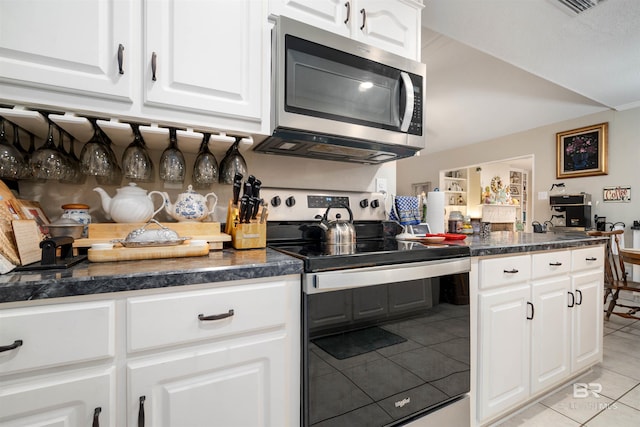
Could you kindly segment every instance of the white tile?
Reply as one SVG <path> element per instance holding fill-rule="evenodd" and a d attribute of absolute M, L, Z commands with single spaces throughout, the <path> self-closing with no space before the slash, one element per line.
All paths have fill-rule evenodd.
<path fill-rule="evenodd" d="M 557 393 L 542 400 L 543 404 L 566 416 L 571 419 L 580 423 L 585 422 L 613 403 L 613 400 L 602 395 L 595 397 L 590 393 L 585 397 L 574 397 L 574 389 L 573 384 L 563 388 Z"/>
<path fill-rule="evenodd" d="M 607 409 L 603 411 L 594 418 L 586 423 L 585 426 L 590 427 L 628 427 L 640 425 L 640 411 L 620 403 L 616 402 Z"/>
<path fill-rule="evenodd" d="M 634 357 L 640 361 L 640 340 L 635 335 L 623 332 L 617 331 L 604 337 L 603 345 L 606 351 L 612 350 L 618 353 L 625 354 L 629 356 Z"/>
<path fill-rule="evenodd" d="M 619 401 L 624 404 L 634 408 L 640 410 L 640 385 L 638 385 L 628 393 L 622 397 Z M 640 418 L 639 421 L 636 425 L 640 425 Z"/>
<path fill-rule="evenodd" d="M 595 366 L 591 372 L 581 377 L 574 382 L 581 383 L 591 384 L 590 389 L 604 396 L 615 400 L 619 398 L 637 385 L 639 381 L 605 368 L 600 364 Z"/>
<path fill-rule="evenodd" d="M 602 364 L 604 368 L 622 375 L 627 376 L 635 380 L 640 381 L 640 359 L 628 355 L 622 352 L 611 350 L 605 347 L 604 352 L 604 356 Z"/>
<path fill-rule="evenodd" d="M 575 427 L 580 425 L 578 422 L 574 421 L 559 413 L 539 403 L 527 408 L 521 412 L 514 414 L 510 418 L 499 424 L 496 426 L 503 427 L 552 427 Z"/>

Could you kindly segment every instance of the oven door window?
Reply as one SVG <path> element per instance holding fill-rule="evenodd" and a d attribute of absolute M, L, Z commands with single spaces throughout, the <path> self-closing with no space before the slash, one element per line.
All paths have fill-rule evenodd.
<path fill-rule="evenodd" d="M 390 130 L 399 130 L 405 103 L 404 87 L 400 71 L 394 68 L 294 37 L 286 36 L 286 76 L 285 111 Z M 411 76 L 412 80 L 420 78 L 417 76 Z"/>
<path fill-rule="evenodd" d="M 460 298 L 456 290 L 468 285 L 468 274 L 449 276 L 305 295 L 305 348 L 303 352 L 305 371 L 305 426 L 311 426 L 329 421 L 334 425 L 360 427 L 385 426 L 397 424 L 435 409 L 469 392 L 470 368 L 470 328 L 468 296 Z"/>

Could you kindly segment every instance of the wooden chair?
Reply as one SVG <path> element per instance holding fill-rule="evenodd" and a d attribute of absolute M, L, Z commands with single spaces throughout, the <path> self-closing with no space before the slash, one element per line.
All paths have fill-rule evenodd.
<path fill-rule="evenodd" d="M 624 318 L 640 319 L 640 306 L 634 306 L 626 305 L 618 301 L 619 297 L 620 291 L 631 291 L 640 292 L 640 282 L 627 280 L 627 274 L 625 268 L 625 263 L 636 264 L 640 265 L 640 251 L 634 251 L 621 249 L 619 243 L 619 237 L 625 230 L 613 230 L 611 231 L 597 231 L 589 232 L 588 235 L 611 237 L 607 242 L 606 247 L 605 272 L 604 282 L 605 282 L 604 305 L 610 299 L 606 312 L 605 319 L 609 320 L 611 313 Z M 615 245 L 618 255 L 614 255 L 613 248 Z M 616 311 L 616 307 L 623 309 Z"/>

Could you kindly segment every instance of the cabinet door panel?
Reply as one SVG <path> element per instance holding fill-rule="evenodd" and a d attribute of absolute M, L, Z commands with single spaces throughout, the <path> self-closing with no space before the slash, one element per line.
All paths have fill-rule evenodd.
<path fill-rule="evenodd" d="M 261 120 L 263 63 L 263 30 L 264 26 L 262 5 L 251 1 L 237 1 L 175 0 L 145 1 L 145 15 L 146 35 L 144 52 L 146 105 L 203 113 L 216 112 L 223 115 Z M 156 54 L 156 81 L 153 80 L 152 57 Z"/>
<path fill-rule="evenodd" d="M 3 427 L 34 426 L 82 427 L 92 425 L 95 408 L 100 408 L 99 420 L 100 426 L 116 426 L 115 383 L 115 368 L 111 367 L 102 371 L 79 372 L 57 376 L 51 376 L 12 386 L 3 386 L 0 392 L 0 423 Z"/>
<path fill-rule="evenodd" d="M 348 8 L 346 5 L 347 1 L 339 0 L 269 0 L 269 12 L 276 15 L 286 16 L 308 24 L 317 27 L 348 37 L 350 34 L 350 27 L 349 23 L 354 17 L 358 13 L 352 1 Z M 348 19 L 346 23 L 344 21 Z"/>
<path fill-rule="evenodd" d="M 571 330 L 571 310 L 568 306 L 568 292 L 570 288 L 570 279 L 568 275 L 557 279 L 549 279 L 545 281 L 540 281 L 532 283 L 532 298 L 535 310 L 532 325 L 532 351 L 531 370 L 532 394 L 560 381 L 569 375 L 571 368 L 570 364 L 571 344 L 570 334 Z"/>
<path fill-rule="evenodd" d="M 478 407 L 478 419 L 484 419 L 524 400 L 529 395 L 530 331 L 530 326 L 527 317 L 527 304 L 531 288 L 526 284 L 492 292 L 486 292 L 479 295 L 479 354 L 478 391 L 480 403 Z"/>
<path fill-rule="evenodd" d="M 414 59 L 418 58 L 419 52 L 420 12 L 413 7 L 401 1 L 377 0 L 361 0 L 358 4 L 357 10 L 352 10 L 352 15 L 355 20 L 354 38 L 397 54 Z"/>
<path fill-rule="evenodd" d="M 603 274 L 602 270 L 573 275 L 572 286 L 576 295 L 576 305 L 572 308 L 573 324 L 572 368 L 574 372 L 602 360 L 603 312 L 602 292 L 603 284 Z"/>
<path fill-rule="evenodd" d="M 33 87 L 43 87 L 55 91 L 89 92 L 93 96 L 113 98 L 131 102 L 132 84 L 130 65 L 132 61 L 130 52 L 134 51 L 131 34 L 131 11 L 135 2 L 112 0 L 105 1 L 95 0 L 63 0 L 59 1 L 22 0 L 0 2 L 0 80 L 10 83 L 15 82 Z M 120 43 L 125 49 L 123 65 L 125 73 L 119 74 L 117 56 Z"/>
<path fill-rule="evenodd" d="M 146 396 L 144 402 L 146 425 L 157 427 L 218 425 L 228 427 L 259 426 L 284 426 L 296 424 L 288 419 L 284 404 L 295 390 L 287 389 L 290 368 L 287 364 L 285 334 L 249 338 L 243 341 L 229 342 L 210 347 L 131 362 L 128 366 L 128 413 L 129 425 L 136 425 L 140 396 Z"/>

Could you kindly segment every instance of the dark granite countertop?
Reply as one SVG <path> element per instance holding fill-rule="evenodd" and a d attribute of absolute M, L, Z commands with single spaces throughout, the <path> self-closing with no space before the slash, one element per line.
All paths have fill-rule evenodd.
<path fill-rule="evenodd" d="M 0 303 L 24 301 L 52 298 L 169 287 L 244 279 L 256 279 L 302 273 L 303 269 L 302 261 L 268 248 L 237 251 L 230 249 L 210 252 L 208 256 L 134 261 L 92 263 L 85 261 L 68 269 L 60 270 L 27 271 L 13 272 L 0 276 Z"/>
<path fill-rule="evenodd" d="M 498 255 L 504 255 L 547 250 L 553 250 L 603 244 L 607 241 L 607 237 L 590 237 L 583 233 L 528 233 L 499 231 L 490 233 L 490 236 L 482 238 L 478 235 L 473 235 L 469 236 L 459 244 L 464 244 L 470 247 L 472 257 Z"/>
<path fill-rule="evenodd" d="M 208 256 L 152 260 L 96 263 L 84 262 L 65 270 L 56 270 L 13 272 L 0 276 L 0 303 L 29 301 L 42 299 L 138 290 L 247 279 L 255 279 L 303 273 L 302 261 L 271 249 L 240 250 L 228 249 L 210 252 Z M 602 237 L 589 237 L 584 234 L 492 232 L 490 237 L 482 238 L 477 235 L 469 236 L 464 240 L 450 243 L 469 246 L 473 257 L 559 249 L 601 244 L 607 240 Z"/>

